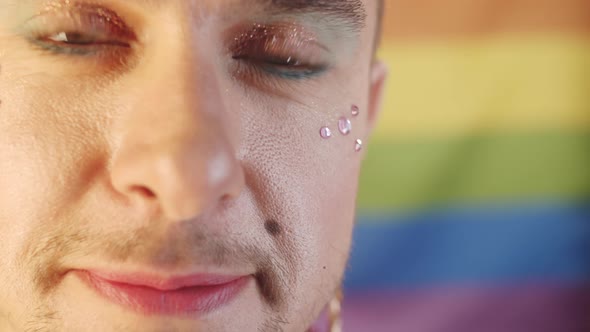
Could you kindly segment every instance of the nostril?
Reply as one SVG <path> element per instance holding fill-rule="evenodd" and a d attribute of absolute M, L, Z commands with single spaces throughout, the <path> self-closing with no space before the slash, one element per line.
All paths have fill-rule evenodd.
<path fill-rule="evenodd" d="M 155 192 L 144 186 L 132 186 L 130 189 L 132 193 L 134 193 L 138 194 L 143 197 L 149 199 L 154 199 L 157 197 L 155 193 Z"/>
<path fill-rule="evenodd" d="M 224 194 L 220 199 L 221 202 L 226 203 L 227 203 L 231 201 L 235 198 L 234 195 L 227 193 L 229 194 Z"/>

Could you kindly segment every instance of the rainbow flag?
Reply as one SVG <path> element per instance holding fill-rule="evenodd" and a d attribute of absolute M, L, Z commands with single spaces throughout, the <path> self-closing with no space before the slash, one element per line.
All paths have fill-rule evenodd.
<path fill-rule="evenodd" d="M 372 140 L 361 180 L 358 221 L 352 255 L 345 283 L 347 299 L 344 308 L 345 332 L 590 332 L 590 0 L 387 0 L 385 28 L 380 57 L 389 63 L 391 75 L 380 125 Z"/>

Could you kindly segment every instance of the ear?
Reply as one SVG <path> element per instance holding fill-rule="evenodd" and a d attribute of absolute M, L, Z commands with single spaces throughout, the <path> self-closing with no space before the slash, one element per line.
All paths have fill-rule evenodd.
<path fill-rule="evenodd" d="M 388 74 L 388 69 L 385 63 L 379 60 L 375 60 L 371 66 L 370 79 L 369 104 L 368 115 L 368 134 L 372 133 L 377 121 L 379 115 L 381 111 L 384 92 L 385 90 L 385 85 Z"/>

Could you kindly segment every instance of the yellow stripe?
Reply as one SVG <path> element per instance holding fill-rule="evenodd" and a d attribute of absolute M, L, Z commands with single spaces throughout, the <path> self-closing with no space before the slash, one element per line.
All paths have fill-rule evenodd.
<path fill-rule="evenodd" d="M 384 110 L 376 134 L 376 139 L 389 141 L 431 137 L 471 135 L 500 130 L 518 131 L 551 130 L 576 130 L 590 128 L 590 40 L 581 38 L 548 35 L 536 36 L 504 37 L 475 41 L 462 41 L 434 43 L 422 43 L 385 44 L 379 56 L 390 65 L 390 77 L 384 102 Z"/>

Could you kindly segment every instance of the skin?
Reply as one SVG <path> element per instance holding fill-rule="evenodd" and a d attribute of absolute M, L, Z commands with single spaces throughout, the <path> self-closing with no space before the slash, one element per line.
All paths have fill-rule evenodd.
<path fill-rule="evenodd" d="M 337 19 L 319 20 L 314 12 L 273 14 L 247 0 L 168 0 L 155 5 L 145 1 L 117 0 L 54 2 L 60 6 L 47 7 L 42 1 L 0 0 L 0 253 L 0 331 L 303 331 L 312 325 L 340 286 L 351 246 L 358 177 L 363 154 L 354 151 L 354 140 L 368 137 L 376 117 L 385 73 L 383 66 L 372 59 L 377 22 L 377 0 L 363 0 L 367 21 L 356 29 Z M 140 314 L 106 300 L 87 287 L 73 271 L 91 269 L 151 273 L 164 277 L 189 273 L 253 274 L 252 281 L 232 302 L 210 313 L 196 317 L 169 317 Z M 93 3 L 113 11 L 127 28 L 115 34 L 101 26 L 102 45 L 87 45 L 76 51 L 52 37 L 82 21 L 79 8 L 71 3 Z M 262 47 L 254 47 L 252 39 L 240 39 L 256 22 L 279 26 L 270 30 L 279 38 L 278 56 L 292 56 L 305 65 L 273 65 Z M 335 130 L 338 117 L 349 114 L 353 103 L 359 106 L 362 114 L 353 119 L 353 133 L 344 137 Z M 333 128 L 334 138 L 321 140 L 318 130 L 326 124 Z M 310 74 L 309 63 L 327 65 L 323 72 Z M 87 33 L 97 27 L 84 23 L 75 30 Z M 302 32 L 296 36 L 287 32 L 292 26 Z M 241 45 L 232 49 L 237 37 Z"/>

